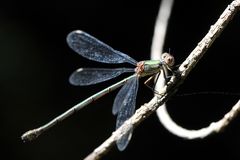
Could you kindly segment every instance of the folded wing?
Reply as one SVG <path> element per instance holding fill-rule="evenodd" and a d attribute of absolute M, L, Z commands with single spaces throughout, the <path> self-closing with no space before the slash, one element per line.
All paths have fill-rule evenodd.
<path fill-rule="evenodd" d="M 135 110 L 136 102 L 136 98 L 138 89 L 139 81 L 138 77 L 136 76 L 128 81 L 121 89 L 117 95 L 113 106 L 113 113 L 118 115 L 117 116 L 116 129 L 117 129 L 128 119 L 134 114 Z M 117 146 L 120 151 L 123 151 L 127 146 L 131 138 L 133 130 L 132 126 L 128 126 L 131 128 L 128 128 L 129 130 L 122 138 L 117 141 Z"/>

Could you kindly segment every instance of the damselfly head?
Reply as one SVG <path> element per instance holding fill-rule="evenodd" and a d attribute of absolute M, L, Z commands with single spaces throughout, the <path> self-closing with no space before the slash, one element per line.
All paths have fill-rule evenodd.
<path fill-rule="evenodd" d="M 165 61 L 165 65 L 166 64 L 170 67 L 174 65 L 175 61 L 174 57 L 170 54 L 165 52 L 165 53 L 162 54 L 161 58 L 164 63 Z"/>

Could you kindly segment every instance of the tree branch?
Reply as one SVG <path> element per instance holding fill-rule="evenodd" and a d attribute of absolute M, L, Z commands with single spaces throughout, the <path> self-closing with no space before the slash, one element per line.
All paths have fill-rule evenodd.
<path fill-rule="evenodd" d="M 196 47 L 190 54 L 186 60 L 182 63 L 177 72 L 175 76 L 173 76 L 167 84 L 160 90 L 161 96 L 154 96 L 152 100 L 146 104 L 142 105 L 131 118 L 124 122 L 122 126 L 118 128 L 115 132 L 113 132 L 111 136 L 97 148 L 89 155 L 84 160 L 95 160 L 99 159 L 111 149 L 114 145 L 116 140 L 120 139 L 122 135 L 123 135 L 129 131 L 130 126 L 136 127 L 144 120 L 150 115 L 156 111 L 159 106 L 166 102 L 171 95 L 175 93 L 180 84 L 182 84 L 189 73 L 194 67 L 204 54 L 214 41 L 220 34 L 227 25 L 233 16 L 238 10 L 240 6 L 240 0 L 234 0 L 225 10 L 215 24 L 211 26 L 209 31 L 204 38 L 200 41 Z"/>
<path fill-rule="evenodd" d="M 157 110 L 157 114 L 159 119 L 162 124 L 167 130 L 173 134 L 186 139 L 189 139 L 204 138 L 214 133 L 218 133 L 222 129 L 224 129 L 226 125 L 228 125 L 231 120 L 236 116 L 231 116 L 228 119 L 224 118 L 218 121 L 219 122 L 212 123 L 208 126 L 204 128 L 196 130 L 189 130 L 182 127 L 177 124 L 173 121 L 169 115 L 165 105 L 163 105 Z M 221 16 L 216 24 L 212 26 L 209 32 L 209 38 L 206 38 L 199 43 L 203 43 L 204 40 L 206 44 L 207 43 L 210 43 L 210 46 L 213 41 L 211 41 L 211 36 L 215 34 L 219 35 L 221 31 L 219 28 L 224 27 L 225 27 L 228 22 L 229 21 L 224 22 L 227 17 L 231 20 L 231 12 L 233 11 L 232 7 L 237 6 L 239 6 L 239 1 L 233 1 L 225 10 Z M 224 117 L 228 115 L 233 115 L 238 114 L 238 110 L 233 107 L 231 111 L 227 113 Z M 159 77 L 159 81 L 164 81 L 164 79 Z M 162 86 L 156 85 L 157 91 L 157 89 Z M 156 54 L 155 50 L 152 54 Z M 212 39 L 214 40 L 217 36 Z M 158 27 L 157 25 L 154 27 Z M 208 42 L 206 41 L 210 41 L 212 42 Z M 238 104 L 234 105 L 237 106 L 237 105 Z M 236 113 L 233 112 L 236 111 Z"/>

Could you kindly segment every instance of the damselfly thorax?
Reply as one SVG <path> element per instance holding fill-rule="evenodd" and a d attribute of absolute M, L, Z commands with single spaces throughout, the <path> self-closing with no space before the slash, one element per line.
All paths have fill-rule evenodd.
<path fill-rule="evenodd" d="M 167 53 L 163 53 L 161 57 L 161 60 L 147 60 L 138 62 L 136 66 L 135 71 L 138 75 L 138 76 L 143 77 L 156 74 L 161 72 L 162 69 L 163 71 L 163 67 L 166 67 L 166 69 L 171 70 L 170 68 L 173 66 L 175 61 L 174 58 L 171 54 Z"/>

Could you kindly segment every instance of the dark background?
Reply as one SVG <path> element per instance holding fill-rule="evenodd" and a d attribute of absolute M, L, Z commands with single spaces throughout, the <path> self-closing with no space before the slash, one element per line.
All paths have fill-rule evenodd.
<path fill-rule="evenodd" d="M 116 118 L 111 113 L 112 104 L 117 91 L 113 92 L 88 106 L 41 136 L 35 141 L 28 143 L 23 143 L 20 138 L 21 134 L 28 130 L 44 124 L 84 99 L 126 76 L 124 75 L 111 81 L 88 87 L 77 87 L 69 85 L 68 78 L 73 71 L 80 67 L 117 67 L 117 65 L 107 65 L 87 60 L 75 53 L 67 46 L 66 37 L 69 32 L 78 29 L 86 31 L 116 49 L 126 53 L 137 60 L 149 59 L 150 47 L 155 20 L 160 2 L 155 0 L 141 1 L 104 1 L 90 0 L 37 2 L 11 1 L 0 5 L 0 96 L 1 156 L 11 160 L 20 159 L 30 160 L 55 159 L 61 160 L 66 159 L 76 160 L 84 158 L 114 132 Z M 168 160 L 176 156 L 181 159 L 204 158 L 218 158 L 239 159 L 240 133 L 240 118 L 236 118 L 222 133 L 200 140 L 184 140 L 169 133 L 158 121 L 157 117 L 154 113 L 136 129 L 129 145 L 125 151 L 120 152 L 114 147 L 103 159 L 161 159 L 165 156 Z M 191 73 L 179 90 L 178 94 L 205 91 L 219 91 L 235 93 L 239 93 L 239 53 L 240 17 L 239 12 Z M 232 0 L 207 0 L 197 1 L 185 0 L 175 2 L 168 30 L 164 51 L 171 49 L 171 53 L 175 56 L 177 64 L 181 63 L 202 38 L 230 2 Z M 172 97 L 168 103 L 168 109 L 173 119 L 179 124 L 190 129 L 196 129 L 207 126 L 211 122 L 219 120 L 237 101 L 240 96 L 220 95 L 196 95 L 198 96 Z M 140 84 L 137 101 L 137 106 L 147 102 L 152 98 L 152 92 L 143 85 L 144 78 Z"/>

